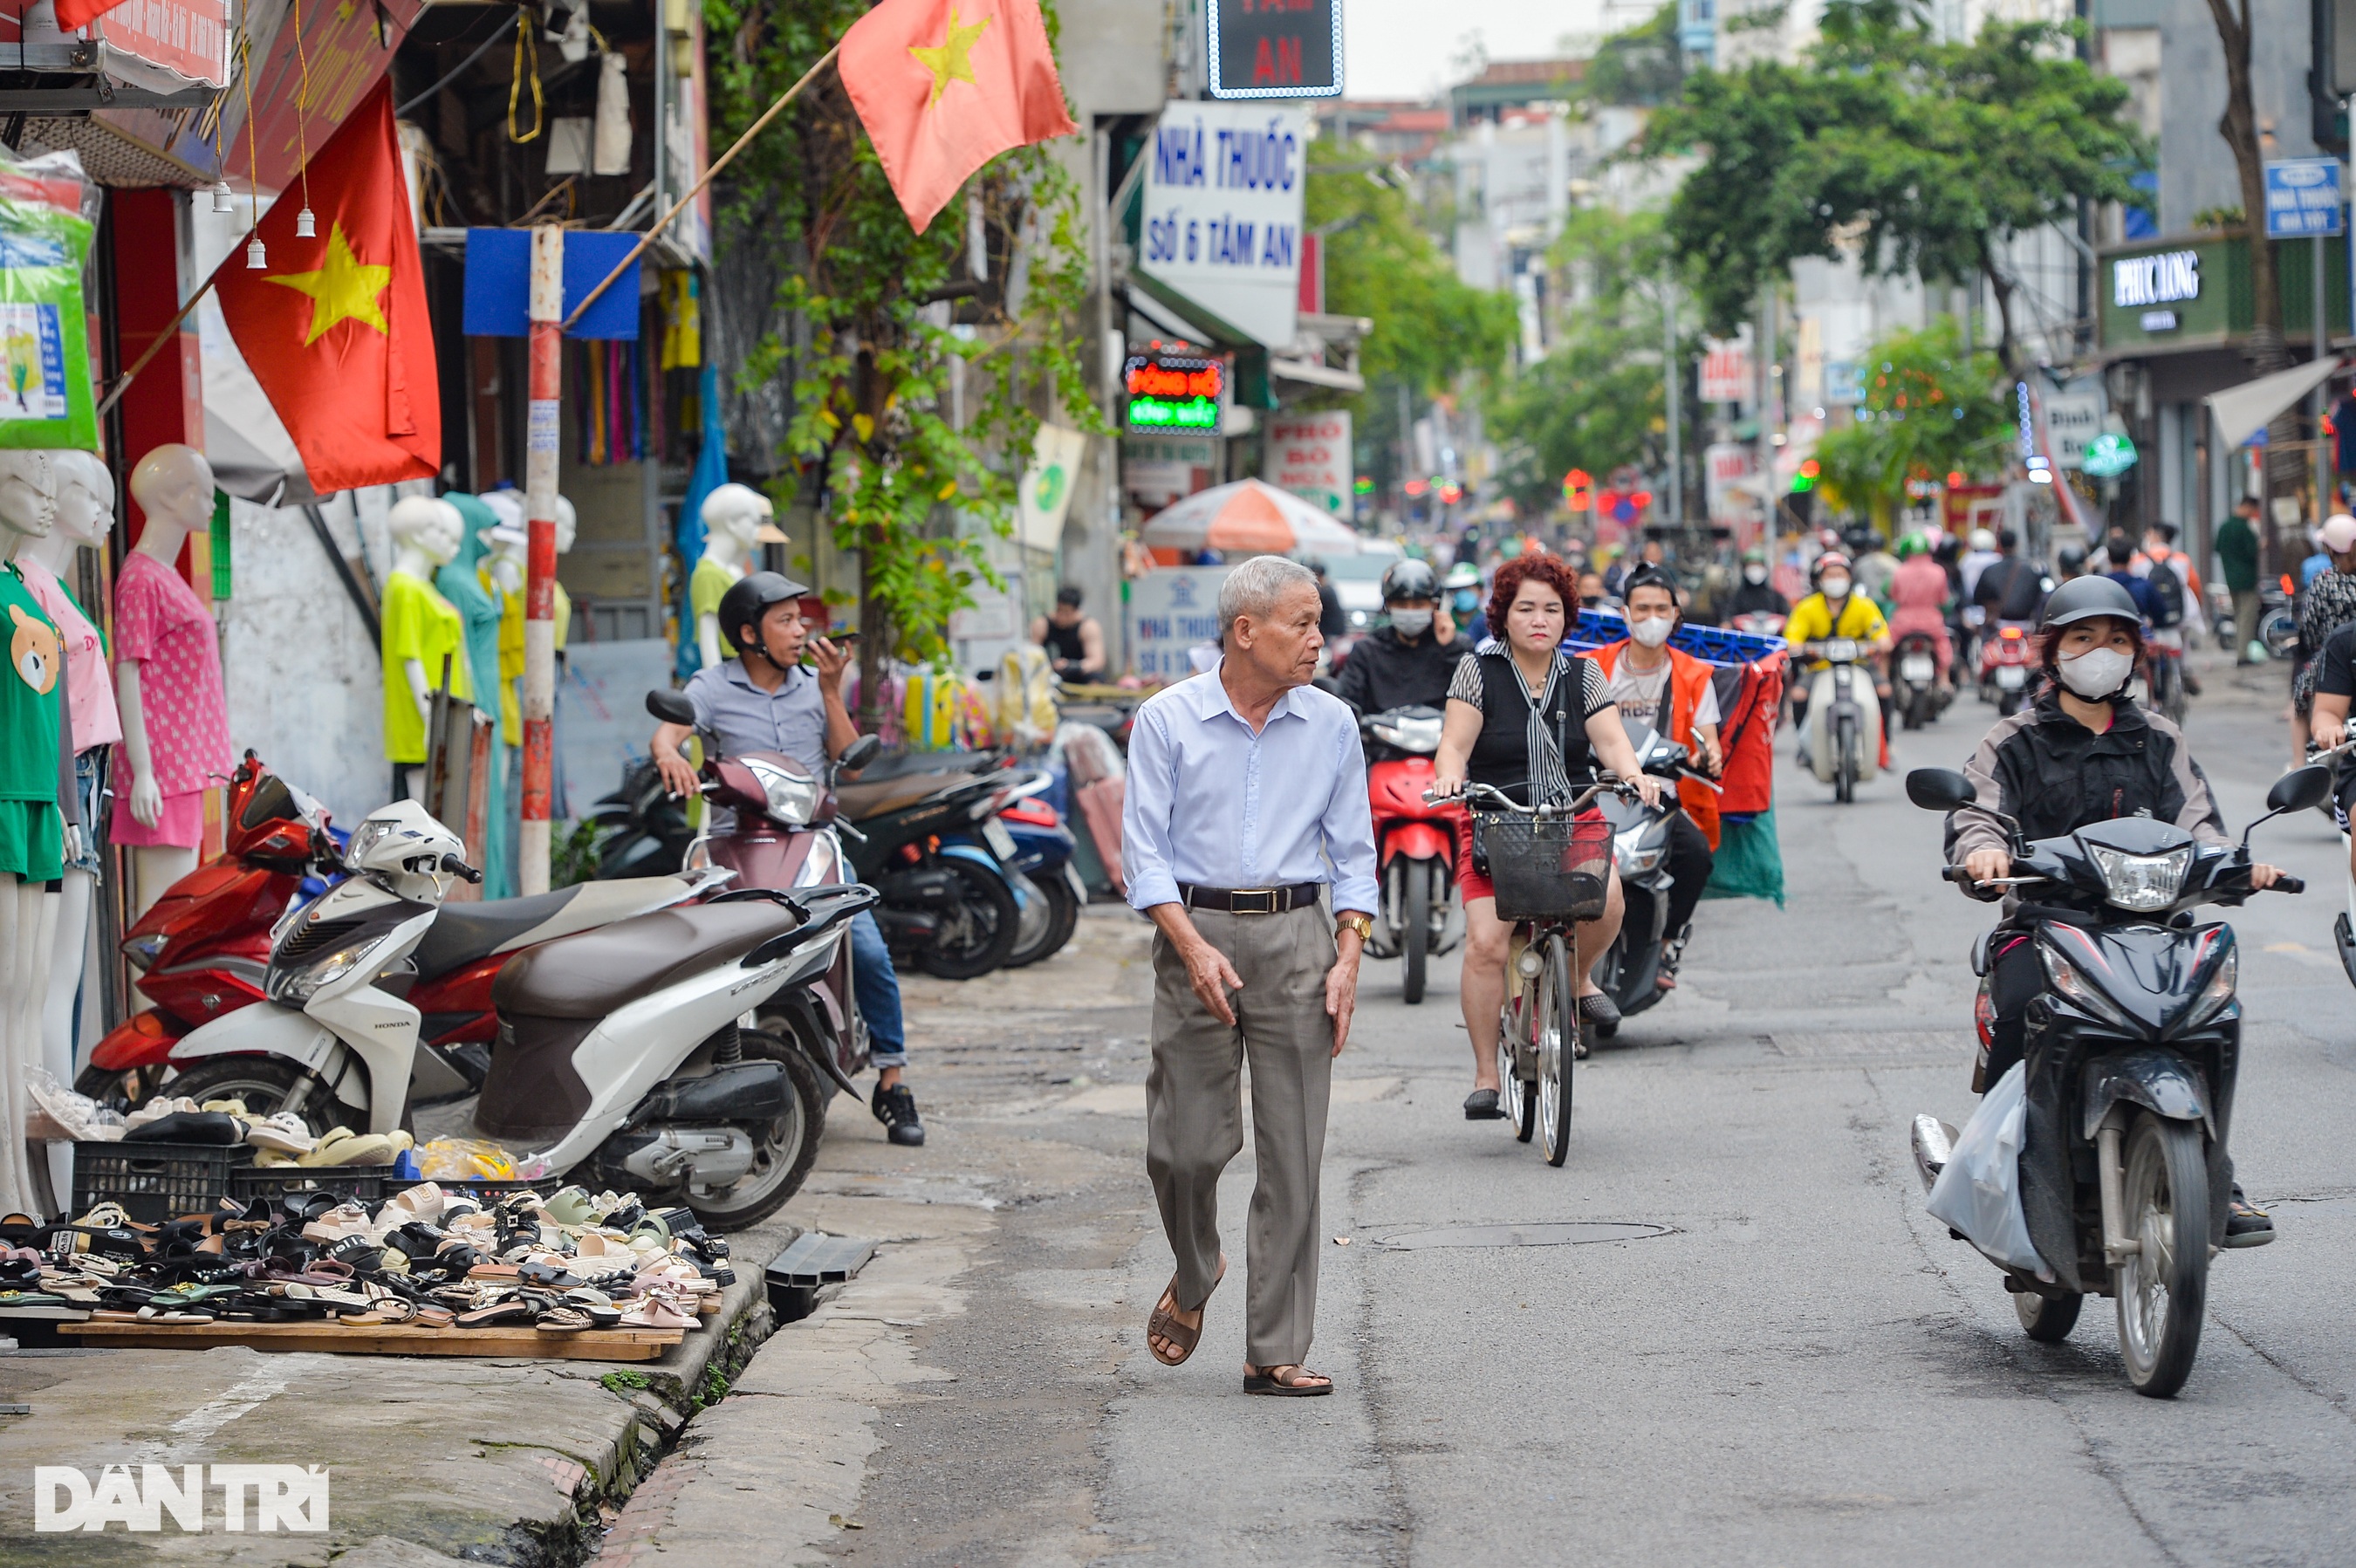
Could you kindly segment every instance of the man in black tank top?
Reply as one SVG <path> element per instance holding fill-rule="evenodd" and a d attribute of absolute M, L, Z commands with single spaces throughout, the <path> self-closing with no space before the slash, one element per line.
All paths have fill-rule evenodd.
<path fill-rule="evenodd" d="M 1033 619 L 1030 633 L 1031 640 L 1045 649 L 1055 672 L 1065 681 L 1075 682 L 1102 679 L 1106 665 L 1103 634 L 1096 619 L 1082 613 L 1083 591 L 1076 585 L 1066 584 L 1059 588 L 1055 608 L 1049 615 Z"/>

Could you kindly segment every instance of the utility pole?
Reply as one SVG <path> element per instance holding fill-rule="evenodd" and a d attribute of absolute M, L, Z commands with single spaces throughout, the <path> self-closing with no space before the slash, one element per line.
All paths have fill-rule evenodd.
<path fill-rule="evenodd" d="M 527 896 L 549 891 L 551 876 L 554 650 L 553 594 L 556 571 L 556 510 L 561 430 L 560 412 L 563 231 L 552 224 L 532 230 L 529 305 L 529 401 L 525 498 L 528 536 L 524 670 L 522 697 L 523 768 L 519 848 L 519 891 Z"/>
<path fill-rule="evenodd" d="M 1685 520 L 1682 466 L 1681 421 L 1681 371 L 1677 352 L 1676 285 L 1673 277 L 1665 280 L 1663 293 L 1665 344 L 1664 355 L 1667 433 L 1667 509 L 1672 521 L 1681 526 Z"/>

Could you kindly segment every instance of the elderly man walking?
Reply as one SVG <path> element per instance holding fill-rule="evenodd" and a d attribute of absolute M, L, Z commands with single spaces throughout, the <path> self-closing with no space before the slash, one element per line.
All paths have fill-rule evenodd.
<path fill-rule="evenodd" d="M 1238 1073 L 1249 1058 L 1258 1177 L 1248 1224 L 1246 1392 L 1296 1397 L 1331 1393 L 1332 1380 L 1303 1367 L 1312 1335 L 1320 1245 L 1319 1185 L 1333 1060 L 1347 1042 L 1361 953 L 1377 899 L 1369 803 L 1356 721 L 1346 703 L 1310 685 L 1323 644 L 1316 579 L 1281 556 L 1259 556 L 1235 568 L 1219 592 L 1222 659 L 1209 670 L 1159 693 L 1138 709 L 1130 747 L 1122 854 L 1130 903 L 1156 922 L 1152 1063 L 1148 1081 L 1148 1169 L 1178 1270 L 1148 1322 L 1149 1348 L 1166 1365 L 1183 1363 L 1198 1342 L 1205 1305 L 1226 1269 L 1217 1233 L 1216 1182 L 1242 1143 Z M 1330 883 L 1333 916 L 1320 902 Z"/>

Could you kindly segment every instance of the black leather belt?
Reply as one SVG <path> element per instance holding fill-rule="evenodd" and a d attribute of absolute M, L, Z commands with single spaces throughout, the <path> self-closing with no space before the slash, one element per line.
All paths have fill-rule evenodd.
<path fill-rule="evenodd" d="M 1183 883 L 1179 884 L 1183 905 L 1189 908 L 1206 908 L 1237 914 L 1258 915 L 1282 913 L 1317 904 L 1325 885 L 1317 881 L 1271 888 L 1238 889 L 1210 888 Z"/>

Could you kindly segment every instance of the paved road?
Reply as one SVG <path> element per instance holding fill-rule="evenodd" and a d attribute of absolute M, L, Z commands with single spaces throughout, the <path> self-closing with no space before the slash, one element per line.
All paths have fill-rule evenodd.
<path fill-rule="evenodd" d="M 1789 768 L 1780 784 L 1790 904 L 1708 903 L 1679 992 L 1580 1069 L 1575 1150 L 1562 1170 L 1457 1110 L 1470 1074 L 1449 968 L 1421 1007 L 1400 1003 L 1395 966 L 1373 966 L 1329 1141 L 1318 1364 L 1340 1383 L 1331 1400 L 1276 1402 L 1240 1396 L 1240 1289 L 1216 1296 L 1196 1359 L 1173 1372 L 1145 1354 L 1141 1322 L 1170 1269 L 1141 1175 L 1142 942 L 1118 912 L 1093 912 L 1078 950 L 1030 975 L 923 993 L 936 1141 L 913 1162 L 841 1119 L 809 1215 L 841 1229 L 886 1198 L 906 1229 L 863 1284 L 915 1305 L 859 1307 L 858 1285 L 831 1309 L 893 1326 L 895 1369 L 859 1408 L 857 1530 L 821 1526 L 804 1540 L 854 1563 L 1867 1563 L 1996 1560 L 2055 1550 L 2082 1563 L 2354 1561 L 2356 1191 L 2346 1130 L 2356 1122 L 2356 1025 L 2329 935 L 2340 885 L 2338 839 L 2314 816 L 2261 830 L 2265 852 L 2318 882 L 2319 894 L 2262 900 L 2241 914 L 2248 1046 L 2235 1151 L 2250 1191 L 2277 1208 L 2279 1243 L 2219 1260 L 2199 1368 L 2173 1403 L 2136 1397 L 2121 1376 L 2108 1303 L 2093 1302 L 2069 1344 L 2028 1342 L 1993 1270 L 1925 1219 L 1905 1143 L 1913 1112 L 1969 1115 L 1968 941 L 1986 916 L 1934 878 L 1938 827 L 1884 777 L 1848 809 Z M 2236 828 L 2254 815 L 2282 754 L 2276 685 L 2240 691 L 2219 671 L 2191 733 Z M 1496 1247 L 1399 1245 L 1440 1228 L 1563 1221 L 1643 1227 L 1642 1239 Z M 811 1388 L 827 1374 L 821 1337 L 798 1325 L 754 1363 L 772 1393 Z M 1958 762 L 1990 713 L 1969 703 L 1897 747 L 1900 766 Z M 1222 1192 L 1236 1251 L 1250 1179 L 1248 1143 Z"/>

